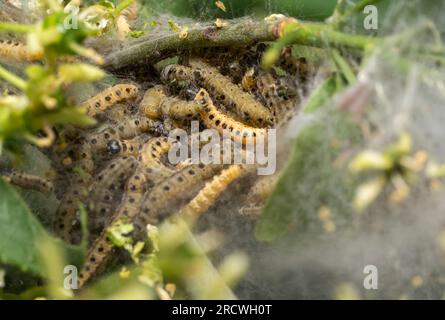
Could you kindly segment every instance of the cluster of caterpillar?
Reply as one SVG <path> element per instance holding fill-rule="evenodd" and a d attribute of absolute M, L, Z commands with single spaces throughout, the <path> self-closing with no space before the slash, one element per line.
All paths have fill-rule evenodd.
<path fill-rule="evenodd" d="M 257 126 L 264 127 L 271 124 L 272 120 L 270 110 L 256 100 L 248 93 L 244 91 L 228 78 L 219 73 L 217 69 L 199 60 L 190 60 L 191 68 L 179 65 L 169 65 L 163 71 L 161 77 L 163 81 L 170 84 L 173 82 L 195 81 L 198 85 L 207 89 L 217 101 L 225 106 L 238 115 L 242 119 Z"/>
<path fill-rule="evenodd" d="M 163 182 L 153 187 L 151 191 L 144 200 L 141 195 L 145 193 L 144 185 L 146 185 L 143 176 L 139 171 L 132 177 L 127 185 L 126 192 L 121 205 L 112 219 L 111 225 L 123 217 L 126 217 L 128 223 L 134 223 L 136 233 L 138 238 L 144 237 L 144 230 L 148 222 L 158 221 L 161 217 L 160 215 L 167 212 L 171 212 L 180 207 L 183 202 L 189 200 L 197 190 L 201 189 L 206 180 L 210 178 L 220 170 L 220 166 L 191 165 L 170 176 Z M 110 256 L 114 247 L 107 238 L 107 232 L 105 229 L 94 243 L 89 252 L 86 263 L 79 275 L 79 287 L 83 286 L 107 260 Z M 139 211 L 141 208 L 145 215 L 142 217 Z"/>
<path fill-rule="evenodd" d="M 89 116 L 94 116 L 98 114 L 103 112 L 114 105 L 124 100 L 133 99 L 138 95 L 139 89 L 135 86 L 131 84 L 117 84 L 105 90 L 90 98 L 80 105 L 85 108 Z"/>
<path fill-rule="evenodd" d="M 205 89 L 201 89 L 196 96 L 195 101 L 200 105 L 200 112 L 201 119 L 207 127 L 217 130 L 221 134 L 225 131 L 230 133 L 230 137 L 235 141 L 242 144 L 246 144 L 249 141 L 255 142 L 256 138 L 264 137 L 267 133 L 267 129 L 256 128 L 248 126 L 224 114 L 215 107 L 209 94 Z"/>
<path fill-rule="evenodd" d="M 36 52 L 31 52 L 28 47 L 24 44 L 16 41 L 8 40 L 0 40 L 0 57 L 10 60 L 27 62 L 31 62 L 38 61 L 43 59 L 43 52 L 40 51 Z"/>
<path fill-rule="evenodd" d="M 198 218 L 202 213 L 206 212 L 224 190 L 233 182 L 238 179 L 246 172 L 244 167 L 240 165 L 232 165 L 217 175 L 209 182 L 205 186 L 191 202 L 181 210 L 181 213 L 188 218 L 194 220 Z"/>
<path fill-rule="evenodd" d="M 54 191 L 54 187 L 53 182 L 46 178 L 34 175 L 19 171 L 14 171 L 9 174 L 2 176 L 4 180 L 14 185 L 21 187 L 21 188 L 33 190 L 48 194 Z"/>

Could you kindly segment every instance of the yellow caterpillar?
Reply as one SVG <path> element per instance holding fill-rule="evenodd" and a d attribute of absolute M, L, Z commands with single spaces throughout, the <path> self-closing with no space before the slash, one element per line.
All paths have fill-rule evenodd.
<path fill-rule="evenodd" d="M 98 114 L 103 112 L 112 106 L 124 100 L 130 99 L 134 99 L 137 95 L 139 90 L 136 86 L 129 84 L 118 84 L 101 92 L 98 94 L 90 98 L 81 104 L 86 110 L 89 116 L 94 116 Z"/>
<path fill-rule="evenodd" d="M 44 193 L 50 193 L 54 191 L 54 186 L 52 182 L 48 179 L 23 172 L 13 171 L 12 173 L 4 176 L 3 177 L 6 181 L 22 188 L 34 190 Z"/>
<path fill-rule="evenodd" d="M 77 215 L 79 205 L 85 201 L 87 197 L 87 187 L 92 179 L 92 173 L 94 169 L 94 164 L 90 145 L 86 143 L 83 143 L 80 148 L 79 153 L 79 158 L 77 161 L 77 168 L 81 169 L 79 173 L 75 172 L 73 175 L 75 176 L 74 181 L 70 187 L 64 195 L 56 212 L 54 223 L 54 230 L 65 242 L 75 242 L 74 236 L 71 232 L 75 226 L 78 226 Z"/>
<path fill-rule="evenodd" d="M 157 137 L 150 140 L 142 147 L 140 159 L 143 165 L 147 167 L 158 166 L 166 166 L 162 163 L 161 158 L 162 156 L 169 151 L 175 141 L 172 140 L 166 137 Z"/>
<path fill-rule="evenodd" d="M 112 213 L 111 211 L 113 207 L 118 199 L 120 194 L 119 190 L 122 183 L 124 181 L 128 178 L 136 168 L 137 164 L 136 159 L 132 157 L 121 157 L 123 158 L 118 158 L 111 162 L 106 168 L 101 171 L 97 177 L 97 181 L 91 187 L 88 205 L 88 211 L 90 219 L 91 230 L 102 230 L 107 223 L 109 218 Z"/>
<path fill-rule="evenodd" d="M 270 111 L 246 92 L 241 89 L 229 79 L 219 73 L 217 69 L 197 60 L 191 60 L 192 68 L 179 65 L 169 65 L 162 71 L 161 78 L 166 83 L 171 84 L 176 82 L 179 83 L 190 81 L 195 81 L 200 85 L 208 90 L 220 102 L 238 114 L 243 119 L 248 122 L 252 122 L 261 126 L 265 126 L 271 123 L 271 116 Z"/>
<path fill-rule="evenodd" d="M 160 124 L 157 122 L 147 118 L 137 116 L 139 117 L 130 118 L 130 117 L 123 119 L 118 123 L 116 127 L 109 127 L 99 132 L 92 133 L 85 138 L 91 146 L 95 152 L 101 152 L 106 150 L 110 145 L 110 141 L 115 140 L 125 140 L 132 139 L 140 135 L 145 133 L 152 132 L 157 133 Z"/>
<path fill-rule="evenodd" d="M 43 52 L 39 51 L 40 52 L 30 52 L 28 48 L 25 44 L 20 43 L 16 41 L 6 40 L 0 40 L 0 56 L 9 60 L 20 61 L 30 62 L 42 60 L 44 56 L 43 57 Z"/>
<path fill-rule="evenodd" d="M 148 117 L 152 119 L 159 119 L 160 117 L 159 107 L 162 100 L 165 96 L 165 94 L 162 86 L 159 85 L 148 89 L 145 93 L 143 99 L 139 105 L 139 109 L 141 113 Z"/>
<path fill-rule="evenodd" d="M 243 167 L 239 165 L 233 165 L 224 170 L 210 181 L 205 186 L 191 202 L 181 211 L 183 215 L 192 219 L 193 220 L 198 218 L 202 213 L 206 212 L 224 190 L 234 181 L 241 177 L 245 171 Z"/>
<path fill-rule="evenodd" d="M 165 118 L 170 118 L 176 120 L 191 120 L 197 118 L 199 115 L 198 110 L 199 112 L 199 108 L 195 103 L 191 101 L 187 101 L 174 97 L 165 97 L 161 102 L 159 107 L 160 113 Z"/>
<path fill-rule="evenodd" d="M 110 225 L 111 225 L 123 217 L 128 217 L 129 220 L 133 220 L 134 218 L 139 212 L 143 196 L 146 190 L 146 179 L 141 169 L 138 169 L 128 181 L 122 201 L 119 207 L 113 216 Z M 107 231 L 106 229 L 101 232 L 99 237 L 95 240 L 88 253 L 86 261 L 79 275 L 78 287 L 80 288 L 106 263 L 112 252 L 113 246 L 107 238 Z"/>
<path fill-rule="evenodd" d="M 117 125 L 117 130 L 118 134 L 121 139 L 131 139 L 141 134 L 151 132 L 157 133 L 159 129 L 160 123 L 151 119 L 142 116 L 134 117 L 123 119 L 123 121 Z"/>
<path fill-rule="evenodd" d="M 181 170 L 169 177 L 161 183 L 155 186 L 143 202 L 141 212 L 134 221 L 135 230 L 139 235 L 144 232 L 146 224 L 155 224 L 172 212 L 173 212 L 195 195 L 197 191 L 201 189 L 205 185 L 205 181 L 213 176 L 221 170 L 222 166 L 213 164 L 207 165 L 200 164 L 198 165 L 192 165 Z"/>
<path fill-rule="evenodd" d="M 190 64 L 194 72 L 194 78 L 197 83 L 208 90 L 210 94 L 215 97 L 215 99 L 236 113 L 245 121 L 256 125 L 262 127 L 266 126 L 272 122 L 270 111 L 259 102 L 254 99 L 249 93 L 245 92 L 228 78 L 219 73 L 217 69 L 199 60 L 191 60 Z"/>
<path fill-rule="evenodd" d="M 233 140 L 239 143 L 245 144 L 250 138 L 254 143 L 257 138 L 266 136 L 267 129 L 254 128 L 246 125 L 231 118 L 216 109 L 208 93 L 205 89 L 201 89 L 196 96 L 195 100 L 200 107 L 200 116 L 206 127 L 217 130 L 221 135 L 225 131 L 230 133 Z"/>
<path fill-rule="evenodd" d="M 119 140 L 120 136 L 114 128 L 108 127 L 103 130 L 99 132 L 95 132 L 86 136 L 85 138 L 88 144 L 91 146 L 92 150 L 96 152 L 100 152 L 106 150 L 110 141 L 115 140 Z"/>
<path fill-rule="evenodd" d="M 131 31 L 130 25 L 129 21 L 135 20 L 137 17 L 137 7 L 136 3 L 132 3 L 131 5 L 124 9 L 118 17 L 117 17 L 115 22 L 119 40 L 124 40 Z"/>

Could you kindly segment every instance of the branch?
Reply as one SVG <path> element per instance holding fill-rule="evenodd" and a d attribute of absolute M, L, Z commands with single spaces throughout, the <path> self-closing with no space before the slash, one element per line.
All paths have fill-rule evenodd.
<path fill-rule="evenodd" d="M 182 40 L 177 32 L 155 38 L 151 34 L 137 40 L 135 44 L 129 46 L 121 51 L 112 53 L 106 57 L 105 68 L 109 70 L 117 70 L 122 68 L 143 66 L 148 64 L 152 65 L 168 57 L 175 55 L 179 50 L 206 47 L 229 46 L 246 46 L 261 41 L 273 41 L 275 38 L 271 32 L 268 24 L 262 21 L 243 20 L 243 21 L 231 22 L 225 27 L 219 29 L 215 26 L 200 26 L 189 31 L 187 37 Z"/>
<path fill-rule="evenodd" d="M 227 26 L 219 29 L 215 26 L 202 26 L 191 30 L 186 38 L 182 39 L 175 33 L 155 38 L 151 35 L 140 38 L 123 50 L 109 54 L 106 58 L 105 67 L 109 72 L 130 67 L 140 67 L 154 64 L 168 57 L 175 55 L 179 50 L 207 47 L 214 47 L 247 46 L 259 42 L 269 42 L 282 38 L 286 44 L 297 44 L 321 47 L 328 45 L 334 47 L 345 47 L 362 50 L 378 41 L 371 37 L 347 34 L 335 31 L 327 24 L 300 22 L 290 17 L 272 21 L 268 19 L 264 20 L 237 20 L 228 22 Z"/>

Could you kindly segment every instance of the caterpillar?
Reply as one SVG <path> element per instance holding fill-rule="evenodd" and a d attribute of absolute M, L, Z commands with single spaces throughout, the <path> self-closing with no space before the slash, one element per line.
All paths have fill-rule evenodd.
<path fill-rule="evenodd" d="M 199 112 L 199 107 L 194 102 L 190 101 L 186 101 L 178 98 L 172 97 L 165 97 L 161 102 L 159 108 L 160 112 L 164 118 L 170 118 L 176 120 L 191 120 L 197 118 L 199 115 L 198 110 Z"/>
<path fill-rule="evenodd" d="M 137 7 L 136 3 L 133 3 L 130 5 L 122 11 L 120 15 L 117 17 L 115 22 L 119 40 L 124 40 L 131 31 L 129 21 L 134 20 L 137 18 Z"/>
<path fill-rule="evenodd" d="M 177 82 L 181 83 L 185 81 L 195 81 L 203 87 L 208 89 L 213 96 L 215 96 L 218 101 L 234 110 L 240 117 L 246 121 L 254 123 L 261 126 L 265 126 L 271 123 L 271 116 L 270 111 L 246 92 L 241 89 L 228 78 L 220 74 L 217 69 L 197 60 L 191 60 L 192 68 L 179 65 L 169 65 L 161 72 L 161 78 L 164 82 L 169 84 Z"/>
<path fill-rule="evenodd" d="M 239 209 L 239 213 L 243 216 L 253 218 L 257 218 L 261 214 L 264 204 L 269 197 L 273 191 L 280 176 L 276 174 L 276 175 L 267 176 L 256 181 L 249 191 L 246 198 L 247 205 Z"/>
<path fill-rule="evenodd" d="M 118 124 L 116 128 L 108 127 L 99 132 L 94 133 L 86 136 L 85 138 L 91 146 L 93 150 L 97 152 L 101 152 L 105 151 L 109 147 L 111 147 L 110 151 L 115 151 L 111 145 L 111 141 L 115 140 L 117 141 L 122 140 L 126 140 L 134 138 L 141 134 L 149 132 L 158 133 L 160 125 L 160 123 L 148 118 L 138 116 L 134 118 L 125 118 Z"/>
<path fill-rule="evenodd" d="M 80 173 L 73 173 L 74 181 L 72 187 L 65 193 L 56 212 L 53 227 L 56 233 L 65 241 L 70 243 L 75 242 L 74 236 L 71 232 L 76 225 L 77 227 L 77 214 L 79 207 L 79 205 L 85 201 L 87 197 L 87 187 L 92 179 L 92 173 L 94 169 L 94 163 L 92 157 L 92 151 L 90 145 L 84 142 L 80 147 L 79 154 L 79 158 L 77 162 Z"/>
<path fill-rule="evenodd" d="M 165 96 L 165 94 L 162 86 L 159 85 L 148 89 L 145 93 L 143 99 L 139 105 L 139 111 L 146 116 L 152 119 L 159 119 L 161 115 L 159 108 L 161 101 Z"/>
<path fill-rule="evenodd" d="M 20 43 L 16 41 L 8 40 L 0 40 L 0 56 L 9 60 L 21 61 L 30 62 L 42 60 L 44 56 L 42 51 L 34 52 L 30 52 L 28 48 L 25 44 Z"/>
<path fill-rule="evenodd" d="M 140 116 L 125 119 L 117 125 L 117 130 L 118 136 L 122 139 L 130 139 L 135 137 L 141 134 L 146 133 L 152 132 L 157 134 L 160 129 L 160 122 L 158 122 L 148 118 Z"/>
<path fill-rule="evenodd" d="M 48 179 L 38 176 L 32 175 L 24 172 L 14 171 L 8 175 L 2 176 L 6 181 L 22 188 L 29 189 L 37 191 L 44 193 L 50 193 L 54 191 L 54 187 L 53 182 Z"/>
<path fill-rule="evenodd" d="M 217 69 L 205 63 L 198 60 L 191 60 L 190 64 L 194 72 L 195 81 L 201 86 L 205 88 L 220 102 L 236 113 L 245 121 L 261 127 L 271 124 L 271 116 L 270 111 L 259 102 L 257 101 L 249 94 L 236 85 L 228 78 L 219 73 Z"/>
<path fill-rule="evenodd" d="M 117 221 L 123 217 L 126 217 L 131 220 L 139 213 L 140 207 L 146 188 L 146 180 L 144 174 L 140 168 L 139 168 L 130 178 L 126 186 L 124 195 L 121 203 L 115 214 L 112 217 L 110 225 Z M 106 229 L 101 232 L 99 237 L 95 240 L 88 253 L 86 261 L 79 275 L 78 285 L 80 289 L 93 275 L 97 273 L 98 269 L 103 266 L 111 255 L 113 248 L 113 246 L 107 238 L 107 231 Z"/>
<path fill-rule="evenodd" d="M 245 171 L 242 165 L 233 165 L 228 168 L 224 170 L 218 175 L 217 175 L 209 182 L 205 186 L 192 201 L 181 210 L 182 214 L 189 218 L 193 220 L 199 217 L 202 213 L 206 212 L 209 208 L 224 190 L 234 181 L 238 179 L 242 176 Z"/>
<path fill-rule="evenodd" d="M 160 171 L 165 171 L 169 173 L 173 173 L 173 170 L 164 165 L 161 160 L 161 157 L 170 150 L 174 142 L 166 137 L 160 137 L 158 138 L 154 138 L 149 141 L 142 147 L 140 159 L 141 162 L 146 168 L 157 169 Z"/>
<path fill-rule="evenodd" d="M 257 93 L 268 107 L 272 110 L 273 117 L 275 125 L 285 122 L 285 118 L 289 115 L 293 115 L 297 111 L 295 107 L 298 102 L 296 98 L 297 94 L 297 89 L 294 81 L 288 77 L 280 77 L 277 79 L 269 73 L 259 73 L 256 83 L 256 87 Z"/>
<path fill-rule="evenodd" d="M 108 219 L 112 213 L 111 211 L 113 206 L 119 200 L 118 197 L 122 182 L 128 178 L 136 168 L 137 164 L 136 159 L 132 157 L 121 157 L 123 158 L 118 158 L 111 162 L 106 168 L 101 171 L 97 177 L 97 181 L 92 185 L 88 201 L 88 205 L 91 228 L 92 231 L 103 229 Z"/>
<path fill-rule="evenodd" d="M 107 150 L 108 145 L 110 141 L 115 140 L 119 140 L 120 136 L 114 128 L 108 127 L 99 132 L 95 132 L 91 134 L 88 135 L 84 138 L 91 147 L 94 152 L 101 152 Z"/>
<path fill-rule="evenodd" d="M 118 84 L 109 88 L 90 98 L 80 105 L 85 108 L 89 116 L 94 116 L 98 114 L 103 112 L 112 106 L 124 100 L 130 99 L 134 99 L 137 95 L 139 90 L 136 86 L 129 84 Z"/>
<path fill-rule="evenodd" d="M 208 93 L 205 89 L 201 89 L 196 96 L 195 100 L 200 107 L 200 115 L 202 120 L 207 127 L 217 130 L 221 135 L 225 131 L 230 133 L 233 140 L 239 143 L 245 144 L 250 139 L 255 140 L 260 137 L 264 137 L 267 133 L 267 129 L 255 128 L 248 126 L 225 115 L 216 109 Z"/>
<path fill-rule="evenodd" d="M 200 189 L 204 186 L 206 180 L 210 178 L 222 169 L 221 165 L 210 164 L 210 165 L 199 164 L 186 167 L 169 177 L 161 183 L 155 186 L 142 203 L 141 212 L 136 218 L 134 222 L 135 230 L 138 235 L 142 233 L 147 224 L 157 224 L 159 220 L 165 218 L 171 212 L 177 209 L 185 202 L 189 201 L 192 196 Z"/>
<path fill-rule="evenodd" d="M 169 85 L 173 84 L 181 86 L 188 85 L 189 83 L 194 81 L 194 77 L 192 68 L 185 66 L 176 64 L 172 64 L 167 66 L 162 70 L 161 75 L 161 81 L 166 84 Z"/>

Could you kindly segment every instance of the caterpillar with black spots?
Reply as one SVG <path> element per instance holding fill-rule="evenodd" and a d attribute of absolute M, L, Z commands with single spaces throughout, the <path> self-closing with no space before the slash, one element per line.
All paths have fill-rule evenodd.
<path fill-rule="evenodd" d="M 76 170 L 72 173 L 73 178 L 73 182 L 71 186 L 64 195 L 56 212 L 53 227 L 56 233 L 65 241 L 71 243 L 75 243 L 76 241 L 73 229 L 78 226 L 77 214 L 80 205 L 87 199 L 88 191 L 88 186 L 92 180 L 92 176 L 94 167 L 92 152 L 90 145 L 86 143 L 82 143 L 78 153 L 79 157 L 76 162 Z"/>
<path fill-rule="evenodd" d="M 85 108 L 88 115 L 90 116 L 94 116 L 105 111 L 109 108 L 118 103 L 122 101 L 136 98 L 138 94 L 139 90 L 135 85 L 129 84 L 117 84 L 105 90 L 90 98 L 80 105 Z"/>
<path fill-rule="evenodd" d="M 195 81 L 200 86 L 207 89 L 217 101 L 223 104 L 245 121 L 261 127 L 264 127 L 272 123 L 272 119 L 270 111 L 259 102 L 252 97 L 249 93 L 245 92 L 228 78 L 219 73 L 217 69 L 199 60 L 190 60 L 191 67 L 176 65 L 169 65 L 162 71 L 161 78 L 167 84 Z"/>
<path fill-rule="evenodd" d="M 21 188 L 33 190 L 48 194 L 54 191 L 54 185 L 52 181 L 46 178 L 34 175 L 19 171 L 14 171 L 9 174 L 3 176 L 3 179 L 8 182 Z"/>
<path fill-rule="evenodd" d="M 148 175 L 152 176 L 152 182 L 156 184 L 160 182 L 174 173 L 175 169 L 167 166 L 162 160 L 163 156 L 167 154 L 173 145 L 173 144 L 177 142 L 165 137 L 157 137 L 159 138 L 154 138 L 149 141 L 142 147 L 139 160 L 141 164 L 145 169 Z"/>
<path fill-rule="evenodd" d="M 232 111 L 239 115 L 240 118 L 247 122 L 263 128 L 271 123 L 271 115 L 269 110 L 249 94 L 241 89 L 238 85 L 235 84 L 228 78 L 219 73 L 217 69 L 199 60 L 191 60 L 190 64 L 194 72 L 194 77 L 198 84 L 199 85 L 207 89 L 210 94 L 218 101 L 229 108 Z"/>
<path fill-rule="evenodd" d="M 191 200 L 198 191 L 204 187 L 205 181 L 217 174 L 223 167 L 222 165 L 211 164 L 207 165 L 201 164 L 197 165 L 195 164 L 184 168 L 166 179 L 162 182 L 154 187 L 144 200 L 141 208 L 141 212 L 136 218 L 134 222 L 135 230 L 137 236 L 143 236 L 143 232 L 147 224 L 156 224 L 161 220 L 165 218 L 171 213 L 178 209 L 183 204 Z"/>
<path fill-rule="evenodd" d="M 142 134 L 149 133 L 157 134 L 159 131 L 160 123 L 151 119 L 140 116 L 132 118 L 129 117 L 124 119 L 115 126 L 110 126 L 104 129 L 99 132 L 95 132 L 88 135 L 85 138 L 95 152 L 105 152 L 110 145 L 110 141 L 117 140 L 127 140 L 132 139 Z M 112 148 L 110 151 L 114 151 Z"/>
<path fill-rule="evenodd" d="M 119 201 L 120 189 L 122 184 L 133 172 L 136 168 L 137 162 L 134 157 L 122 157 L 114 160 L 104 169 L 99 174 L 97 177 L 97 181 L 93 184 L 90 190 L 90 195 L 88 201 L 88 211 L 90 219 L 91 231 L 103 230 L 113 212 L 112 211 L 113 206 Z"/>
<path fill-rule="evenodd" d="M 207 183 L 203 189 L 188 204 L 181 210 L 181 214 L 189 219 L 194 220 L 198 218 L 203 213 L 207 211 L 224 190 L 226 190 L 228 186 L 236 180 L 243 176 L 246 171 L 244 167 L 240 165 L 233 165 L 228 168 L 223 170 L 220 174 L 216 175 L 211 181 Z"/>
<path fill-rule="evenodd" d="M 29 50 L 28 46 L 22 43 L 16 41 L 8 40 L 0 40 L 0 57 L 10 60 L 27 62 L 31 62 L 38 61 L 42 60 L 44 56 L 42 51 L 32 52 Z"/>
<path fill-rule="evenodd" d="M 200 107 L 200 112 L 201 119 L 208 129 L 209 128 L 217 130 L 221 135 L 226 132 L 230 133 L 230 137 L 235 141 L 242 144 L 246 144 L 250 139 L 253 143 L 259 138 L 264 139 L 268 129 L 250 127 L 224 114 L 215 107 L 211 98 L 207 91 L 205 89 L 201 89 L 196 96 L 195 101 Z"/>

